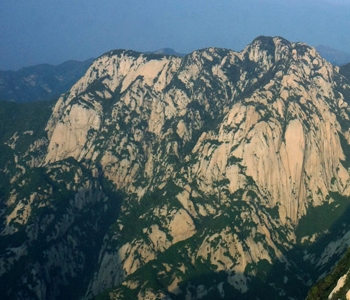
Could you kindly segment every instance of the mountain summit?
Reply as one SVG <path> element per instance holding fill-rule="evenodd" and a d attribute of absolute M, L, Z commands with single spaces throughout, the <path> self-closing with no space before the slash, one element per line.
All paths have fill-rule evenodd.
<path fill-rule="evenodd" d="M 9 299 L 91 299 L 97 295 L 117 299 L 265 299 L 277 298 L 304 299 L 312 283 L 329 270 L 345 251 L 350 243 L 350 222 L 346 217 L 349 208 L 350 180 L 349 170 L 350 140 L 350 81 L 312 48 L 302 43 L 292 43 L 280 37 L 262 37 L 257 38 L 241 52 L 217 48 L 201 49 L 182 57 L 140 53 L 126 50 L 109 51 L 95 60 L 82 78 L 57 101 L 43 133 L 15 132 L 3 147 L 7 152 L 1 171 L 9 184 L 2 188 L 0 281 L 4 295 Z"/>

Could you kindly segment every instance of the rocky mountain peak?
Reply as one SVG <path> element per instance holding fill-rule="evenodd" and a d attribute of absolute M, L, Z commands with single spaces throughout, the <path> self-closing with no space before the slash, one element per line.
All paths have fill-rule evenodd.
<path fill-rule="evenodd" d="M 232 166 L 227 163 L 232 155 L 241 161 L 246 173 L 263 192 L 272 206 L 280 203 L 280 199 L 299 205 L 282 205 L 279 209 L 283 223 L 289 218 L 295 223 L 304 215 L 309 204 L 307 200 L 311 194 L 315 204 L 322 204 L 331 189 L 348 194 L 348 174 L 341 162 L 344 158 L 338 134 L 340 127 L 334 112 L 348 106 L 341 94 L 335 91 L 334 78 L 339 71 L 321 58 L 313 48 L 301 43 L 291 43 L 280 37 L 258 37 L 240 53 L 224 49 L 210 48 L 196 51 L 183 58 L 144 54 L 120 50 L 107 53 L 96 60 L 82 79 L 77 82 L 70 91 L 58 101 L 47 127 L 50 140 L 46 164 L 72 156 L 77 160 L 101 158 L 102 165 L 113 163 L 116 169 L 120 169 L 122 161 L 127 171 L 133 164 L 132 160 L 119 159 L 109 152 L 96 154 L 96 141 L 104 131 L 112 136 L 121 135 L 117 140 L 128 149 L 129 157 L 137 161 L 139 157 L 135 142 L 142 143 L 142 149 L 147 149 L 145 133 L 155 134 L 152 142 L 165 140 L 174 135 L 175 140 L 165 147 L 163 154 L 185 159 L 190 154 L 183 151 L 187 146 L 192 145 L 192 155 L 198 155 L 197 159 L 216 159 L 205 167 L 205 173 L 201 174 L 202 166 L 196 172 L 209 187 L 217 180 L 229 179 L 231 193 L 240 188 L 245 189 L 247 184 L 245 179 L 238 185 L 235 175 L 231 180 L 226 174 L 232 172 Z M 106 175 L 119 186 L 134 181 L 142 165 L 138 162 L 127 180 L 111 174 Z M 216 140 L 221 145 L 212 152 L 205 151 L 208 141 Z M 149 153 L 143 157 L 147 166 L 154 169 L 154 154 Z M 326 138 L 330 143 L 321 146 L 318 141 Z M 106 150 L 105 141 L 100 140 L 99 147 Z M 313 183 L 315 173 L 324 174 Z M 132 133 L 132 139 L 124 130 L 128 129 Z M 154 170 L 148 170 L 146 174 L 154 174 Z M 243 132 L 239 135 L 233 135 L 234 131 Z M 194 141 L 194 137 L 200 135 L 201 139 Z M 327 164 L 321 162 L 327 157 Z M 269 172 L 268 165 L 274 166 Z M 230 152 L 230 147 L 238 147 Z M 320 132 L 326 136 L 320 137 Z"/>
<path fill-rule="evenodd" d="M 321 58 L 315 49 L 302 43 L 292 43 L 280 37 L 258 37 L 241 52 L 211 47 L 195 51 L 183 57 L 158 54 L 147 54 L 124 50 L 109 51 L 95 60 L 82 78 L 57 101 L 46 127 L 47 139 L 40 146 L 40 171 L 45 174 L 45 195 L 38 191 L 24 205 L 20 200 L 20 192 L 11 191 L 8 202 L 9 215 L 5 222 L 3 233 L 9 235 L 14 230 L 11 224 L 22 211 L 26 212 L 26 224 L 30 224 L 30 213 L 38 198 L 47 199 L 55 189 L 68 194 L 70 211 L 58 226 L 64 235 L 75 223 L 72 212 L 86 213 L 84 207 L 96 206 L 96 220 L 103 220 L 103 211 L 111 212 L 112 203 L 118 203 L 118 212 L 105 232 L 103 241 L 96 239 L 95 269 L 89 271 L 84 289 L 85 299 L 89 299 L 106 289 L 115 287 L 109 297 L 117 299 L 157 297 L 201 299 L 211 293 L 222 299 L 226 293 L 253 299 L 263 287 L 268 289 L 268 297 L 287 296 L 297 300 L 310 283 L 330 266 L 332 259 L 344 251 L 349 242 L 350 223 L 340 217 L 346 211 L 350 190 L 349 165 L 350 84 L 348 79 L 339 73 L 339 69 Z M 23 177 L 21 186 L 30 186 L 25 176 L 29 163 L 23 163 L 10 177 L 13 182 Z M 329 221 L 310 227 L 310 221 L 331 210 Z M 33 145 L 26 153 L 15 159 L 27 162 L 37 148 Z M 303 292 L 285 289 L 287 281 L 302 286 Z M 73 227 L 71 235 L 78 239 L 86 237 L 86 231 L 76 234 Z M 19 135 L 15 135 L 8 143 L 14 151 Z M 100 232 L 97 222 L 89 225 L 94 231 Z M 343 236 L 334 234 L 339 222 Z M 50 273 L 53 263 L 46 263 L 46 273 Z M 68 260 L 62 259 L 61 266 L 67 268 Z M 83 259 L 76 269 L 84 269 Z M 74 277 L 73 271 L 63 279 Z M 204 280 L 203 273 L 211 275 Z"/>

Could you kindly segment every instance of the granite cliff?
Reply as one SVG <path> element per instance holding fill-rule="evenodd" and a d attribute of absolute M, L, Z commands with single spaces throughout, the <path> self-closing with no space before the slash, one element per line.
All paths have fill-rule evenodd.
<path fill-rule="evenodd" d="M 350 81 L 339 69 L 322 58 L 314 48 L 302 43 L 292 43 L 280 37 L 258 37 L 240 53 L 228 49 L 210 48 L 195 51 L 183 57 L 158 54 L 145 54 L 124 50 L 110 51 L 95 60 L 82 78 L 57 101 L 46 124 L 32 133 L 17 131 L 1 145 L 6 151 L 1 169 L 7 183 L 2 186 L 0 281 L 4 294 L 10 299 L 91 299 L 97 296 L 113 299 L 263 299 L 279 298 L 303 299 L 314 282 L 328 272 L 350 244 L 350 222 L 346 219 L 350 202 L 350 156 Z"/>

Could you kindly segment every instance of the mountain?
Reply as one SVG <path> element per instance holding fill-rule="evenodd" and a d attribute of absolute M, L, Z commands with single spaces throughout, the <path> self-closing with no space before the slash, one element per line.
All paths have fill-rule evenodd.
<path fill-rule="evenodd" d="M 82 77 L 94 59 L 90 59 L 85 61 L 68 61 L 56 66 L 45 64 L 23 68 L 17 71 L 0 71 L 0 101 L 27 102 L 50 100 L 57 99 L 60 95 L 70 89 L 76 81 Z"/>
<path fill-rule="evenodd" d="M 340 67 L 340 73 L 344 76 L 348 78 L 350 78 L 350 63 L 347 64 Z"/>
<path fill-rule="evenodd" d="M 217 48 L 197 50 L 183 57 L 118 50 L 107 52 L 94 61 L 84 75 L 55 104 L 50 115 L 45 107 L 28 108 L 34 125 L 27 129 L 14 124 L 1 143 L 0 228 L 0 288 L 3 299 L 305 299 L 311 286 L 326 275 L 350 246 L 350 133 L 350 78 L 337 67 L 323 59 L 314 48 L 302 43 L 292 43 L 280 37 L 266 37 L 260 36 L 240 52 Z M 2 135 L 8 131 L 7 118 L 0 120 Z M 18 110 L 17 120 L 25 117 L 27 112 Z"/>
<path fill-rule="evenodd" d="M 167 55 L 171 55 L 176 56 L 183 57 L 187 54 L 182 54 L 175 51 L 174 49 L 170 48 L 163 48 L 153 52 L 149 52 L 149 53 L 160 54 Z"/>
<path fill-rule="evenodd" d="M 323 57 L 330 62 L 335 65 L 341 66 L 350 63 L 350 54 L 346 52 L 335 49 L 331 47 L 322 45 L 317 45 L 316 49 L 320 54 Z"/>

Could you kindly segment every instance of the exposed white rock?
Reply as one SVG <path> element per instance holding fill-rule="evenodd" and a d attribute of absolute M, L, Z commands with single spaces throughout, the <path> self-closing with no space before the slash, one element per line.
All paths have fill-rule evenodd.
<path fill-rule="evenodd" d="M 192 236 L 196 233 L 196 229 L 193 221 L 189 214 L 183 209 L 180 209 L 175 213 L 170 222 L 169 227 L 170 234 L 173 238 L 172 243 L 174 244 L 180 241 L 187 239 Z"/>
<path fill-rule="evenodd" d="M 223 296 L 226 283 L 243 293 L 249 290 L 250 276 L 256 276 L 258 262 L 263 261 L 270 265 L 278 261 L 288 269 L 291 265 L 285 255 L 297 240 L 295 232 L 300 219 L 307 214 L 309 208 L 332 201 L 331 192 L 346 196 L 350 195 L 349 173 L 344 164 L 345 154 L 342 148 L 342 138 L 350 142 L 350 131 L 341 124 L 350 119 L 348 101 L 335 80 L 339 71 L 321 58 L 314 49 L 299 43 L 290 43 L 278 37 L 273 39 L 259 38 L 239 53 L 224 49 L 209 48 L 193 52 L 184 59 L 170 56 L 151 56 L 130 51 L 112 51 L 95 60 L 84 76 L 56 104 L 46 128 L 48 137 L 32 144 L 26 154 L 47 147 L 46 153 L 21 165 L 21 156 L 14 156 L 17 171 L 10 179 L 11 184 L 25 187 L 23 176 L 31 168 L 39 166 L 48 168 L 54 164 L 69 158 L 84 167 L 69 174 L 69 167 L 63 164 L 60 168 L 70 179 L 67 183 L 54 172 L 48 172 L 48 179 L 63 184 L 69 189 L 78 186 L 69 200 L 70 209 L 54 225 L 45 241 L 52 243 L 65 235 L 74 222 L 73 210 L 79 214 L 90 204 L 103 200 L 103 188 L 90 195 L 91 184 L 80 182 L 84 172 L 90 171 L 96 183 L 105 178 L 125 197 L 118 219 L 105 237 L 98 261 L 98 267 L 89 285 L 86 295 L 87 300 L 107 288 L 121 285 L 134 291 L 139 299 L 167 298 L 164 293 L 147 288 L 146 280 L 129 279 L 142 267 L 166 256 L 159 255 L 178 245 L 184 245 L 181 253 L 190 265 L 174 265 L 169 262 L 163 262 L 162 276 L 168 276 L 163 291 L 200 299 L 216 287 Z M 32 193 L 25 204 L 14 190 L 6 201 L 9 211 L 2 234 L 10 235 L 16 231 L 16 224 L 25 225 L 31 216 L 33 203 L 41 200 Z M 217 282 L 211 287 L 199 284 L 180 291 L 182 280 L 199 261 L 228 276 L 226 282 Z M 345 249 L 350 240 L 348 232 L 342 238 L 327 245 L 319 258 L 312 257 L 313 263 L 320 269 Z M 67 249 L 61 245 L 56 250 L 51 248 L 45 252 L 50 259 L 49 267 L 57 267 L 59 261 L 64 261 Z M 6 144 L 14 151 L 21 136 L 17 132 Z M 78 277 L 77 269 L 64 263 L 63 273 Z M 0 259 L 0 268 L 7 268 L 20 256 L 25 255 L 25 251 L 11 254 L 14 261 L 7 265 Z M 71 247 L 77 249 L 79 244 L 72 235 L 66 235 Z M 319 234 L 302 237 L 302 242 L 314 242 Z M 33 290 L 45 289 L 45 285 L 38 279 Z M 217 222 L 216 228 L 206 228 L 206 223 Z M 53 213 L 46 216 L 48 224 L 55 217 Z M 128 222 L 139 222 L 142 226 L 129 226 Z M 27 235 L 33 238 L 38 231 L 33 230 Z M 116 300 L 122 294 L 111 293 Z M 175 267 L 178 273 L 169 275 Z M 345 82 L 344 91 L 350 88 Z"/>
<path fill-rule="evenodd" d="M 339 291 L 345 284 L 348 274 L 347 272 L 346 274 L 339 278 L 336 285 L 329 295 L 328 298 L 328 299 L 332 299 L 333 295 Z"/>
<path fill-rule="evenodd" d="M 167 235 L 162 231 L 159 229 L 158 225 L 152 225 L 149 230 L 149 231 L 148 235 L 154 246 L 157 251 L 163 251 L 167 249 L 171 244 L 171 240 L 170 242 L 167 238 Z"/>
<path fill-rule="evenodd" d="M 65 118 L 57 123 L 52 133 L 48 148 L 49 152 L 46 159 L 46 163 L 57 161 L 70 156 L 78 159 L 81 155 L 81 153 L 87 141 L 88 130 L 98 130 L 100 126 L 100 116 L 94 110 L 78 105 L 73 105 L 67 109 Z"/>

